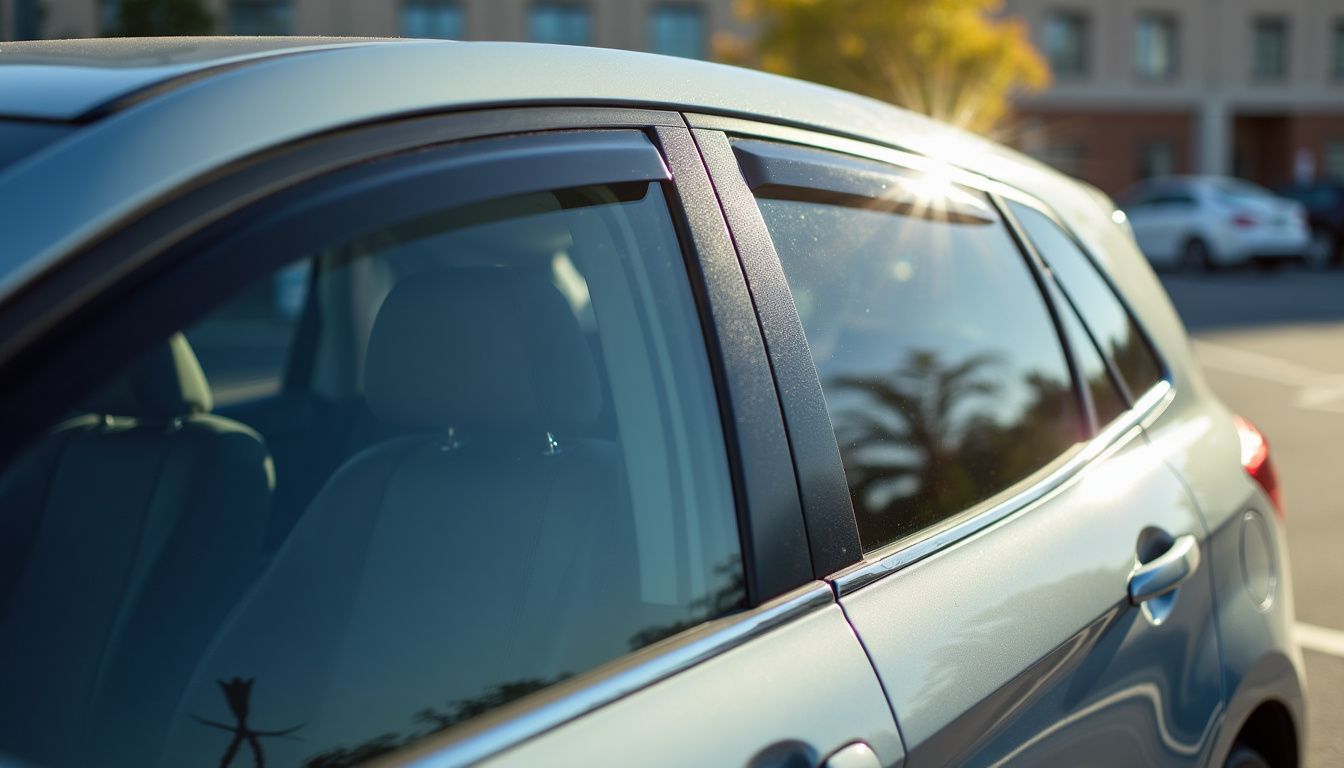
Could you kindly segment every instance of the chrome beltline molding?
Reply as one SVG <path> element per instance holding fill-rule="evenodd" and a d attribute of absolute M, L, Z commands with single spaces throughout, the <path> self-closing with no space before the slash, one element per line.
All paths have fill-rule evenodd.
<path fill-rule="evenodd" d="M 451 743 L 437 745 L 431 742 L 413 748 L 409 756 L 383 764 L 414 768 L 449 768 L 478 762 L 721 654 L 743 645 L 777 627 L 825 606 L 834 604 L 834 593 L 826 582 L 816 581 L 784 595 L 752 611 L 711 622 L 700 630 L 678 639 L 673 647 L 635 656 L 616 663 L 604 673 L 600 668 L 595 674 L 600 678 L 591 683 L 581 678 L 575 680 L 576 689 L 548 700 L 542 695 L 536 705 L 520 714 L 508 715 L 478 730 L 459 736 L 449 736 Z"/>
<path fill-rule="evenodd" d="M 1152 421 L 1172 399 L 1174 391 L 1170 383 L 1164 380 L 1153 386 L 1122 416 L 1108 425 L 1066 462 L 1041 480 L 1009 498 L 942 530 L 937 530 L 926 537 L 899 541 L 871 553 L 865 560 L 830 577 L 839 596 L 843 596 L 913 564 L 954 543 L 977 533 L 1032 505 L 1066 484 L 1089 464 L 1119 442 L 1134 429 Z"/>

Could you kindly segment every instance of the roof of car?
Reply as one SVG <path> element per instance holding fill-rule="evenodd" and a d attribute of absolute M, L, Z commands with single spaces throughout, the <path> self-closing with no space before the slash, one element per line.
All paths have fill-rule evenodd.
<path fill-rule="evenodd" d="M 369 44 L 373 39 L 317 37 L 222 37 L 218 38 L 144 38 L 23 41 L 0 44 L 0 118 L 60 121 L 83 121 L 104 113 L 151 89 L 183 83 L 210 71 L 225 69 L 276 56 L 301 52 Z"/>
<path fill-rule="evenodd" d="M 618 50 L 533 44 L 398 40 L 176 38 L 164 40 L 59 41 L 0 45 L 0 104 L 27 104 L 3 108 L 85 121 L 78 129 L 0 170 L 0 214 L 25 226 L 8 227 L 0 254 L 0 297 L 52 262 L 193 179 L 276 145 L 344 127 L 402 115 L 480 107 L 559 104 L 625 106 L 744 117 L 853 136 L 945 160 L 965 169 L 1034 188 L 1058 188 L 1051 205 L 1096 207 L 1100 194 L 1078 195 L 1080 186 L 1011 149 L 889 104 L 823 86 L 713 63 Z M 68 91 L 43 98 L 42 90 Z"/>

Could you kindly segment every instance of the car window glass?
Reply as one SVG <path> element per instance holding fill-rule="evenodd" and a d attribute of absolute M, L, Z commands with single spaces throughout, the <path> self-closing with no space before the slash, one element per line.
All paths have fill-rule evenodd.
<path fill-rule="evenodd" d="M 817 368 L 842 457 L 864 549 L 870 551 L 952 517 L 1020 481 L 1064 452 L 1082 433 L 1081 418 L 1059 337 L 1027 263 L 1000 220 L 900 213 L 875 200 L 866 207 L 763 197 L 758 202 L 791 288 Z M 980 193 L 959 189 L 957 195 L 986 203 Z"/>
<path fill-rule="evenodd" d="M 184 332 L 210 384 L 216 408 L 224 408 L 278 394 L 283 387 L 290 350 L 306 299 L 309 284 L 310 262 L 304 259 L 278 272 L 269 280 L 259 282 Z"/>
<path fill-rule="evenodd" d="M 1080 313 L 1088 329 L 1107 357 L 1119 372 L 1133 396 L 1137 398 L 1162 379 L 1161 367 L 1155 354 L 1136 324 L 1091 260 L 1068 234 L 1043 213 L 1016 202 L 1009 202 L 1009 206 L 1062 287 Z"/>
<path fill-rule="evenodd" d="M 1098 426 L 1103 427 L 1113 421 L 1126 411 L 1128 407 L 1123 394 L 1112 377 L 1103 358 L 1072 305 L 1066 299 L 1058 302 L 1058 310 L 1065 335 L 1071 348 L 1079 374 L 1085 380 Z"/>
<path fill-rule="evenodd" d="M 667 200 L 657 182 L 556 189 L 452 209 L 408 221 L 370 221 L 361 237 L 323 243 L 321 231 L 279 231 L 277 242 L 309 241 L 293 267 L 257 277 L 252 288 L 142 356 L 0 474 L 0 687 L 9 703 L 0 719 L 0 761 L 51 768 L 229 764 L 351 766 L 436 733 L 742 606 L 746 595 L 726 452 L 701 329 Z M 259 357 L 295 313 L 292 289 L 307 268 L 322 309 L 312 391 L 296 392 L 282 411 L 250 411 L 248 424 L 210 412 L 211 365 L 202 375 L 191 346 Z M 313 492 L 273 555 L 263 546 L 278 484 L 303 473 L 316 476 Z M 279 434 L 290 444 L 284 453 L 270 447 Z"/>

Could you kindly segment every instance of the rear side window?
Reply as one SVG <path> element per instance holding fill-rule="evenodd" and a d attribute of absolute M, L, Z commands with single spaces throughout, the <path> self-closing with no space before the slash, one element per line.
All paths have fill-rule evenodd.
<path fill-rule="evenodd" d="M 807 180 L 834 177 L 851 188 L 846 194 L 784 183 L 752 184 L 795 300 L 820 379 L 844 465 L 864 550 L 870 551 L 945 520 L 1001 492 L 1051 462 L 1079 439 L 1083 429 L 1078 401 L 1058 334 L 1032 270 L 982 193 L 903 176 L 897 169 L 876 164 L 856 169 L 865 176 L 847 176 L 858 165 L 849 157 L 830 164 L 823 152 L 805 162 L 824 165 L 799 176 Z M 864 198 L 844 179 L 876 182 L 881 198 Z"/>
<path fill-rule="evenodd" d="M 365 221 L 340 221 L 347 234 L 330 234 L 330 209 L 305 203 L 197 257 L 237 265 L 250 247 L 308 266 L 260 271 L 228 302 L 200 285 L 200 320 L 118 378 L 0 473 L 0 689 L 0 762 L 55 768 L 185 765 L 351 766 L 390 752 L 743 606 L 745 594 L 735 509 L 717 401 L 684 258 L 661 181 L 576 184 L 551 167 L 553 188 L 409 214 L 400 205 L 369 204 L 409 197 L 408 182 L 358 177 L 345 188 L 319 190 Z M 285 328 L 305 301 L 320 297 L 309 386 L 287 388 L 284 406 L 231 417 L 211 412 L 210 385 L 242 387 L 249 353 L 263 372 L 275 369 L 275 329 Z M 461 189 L 474 181 L 458 170 L 431 178 L 439 189 Z M 294 522 L 267 551 L 267 530 L 277 518 Z M 285 484 L 313 488 L 307 499 L 273 493 Z M 217 364 L 197 365 L 193 341 Z"/>
<path fill-rule="evenodd" d="M 1011 200 L 1008 205 L 1082 318 L 1097 344 L 1119 373 L 1128 389 L 1132 399 L 1136 399 L 1162 379 L 1161 366 L 1155 353 L 1115 293 L 1090 259 L 1066 232 L 1040 211 Z"/>

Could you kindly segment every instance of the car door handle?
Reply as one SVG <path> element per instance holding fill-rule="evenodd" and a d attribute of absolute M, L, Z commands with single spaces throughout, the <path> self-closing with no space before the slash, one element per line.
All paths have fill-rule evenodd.
<path fill-rule="evenodd" d="M 1128 593 L 1131 604 L 1137 605 L 1170 592 L 1195 573 L 1199 566 L 1200 560 L 1198 541 L 1194 535 L 1188 534 L 1176 538 L 1166 552 L 1154 559 L 1137 567 L 1129 576 Z"/>
<path fill-rule="evenodd" d="M 881 762 L 869 745 L 863 742 L 854 742 L 836 751 L 822 762 L 820 768 L 881 768 Z"/>

